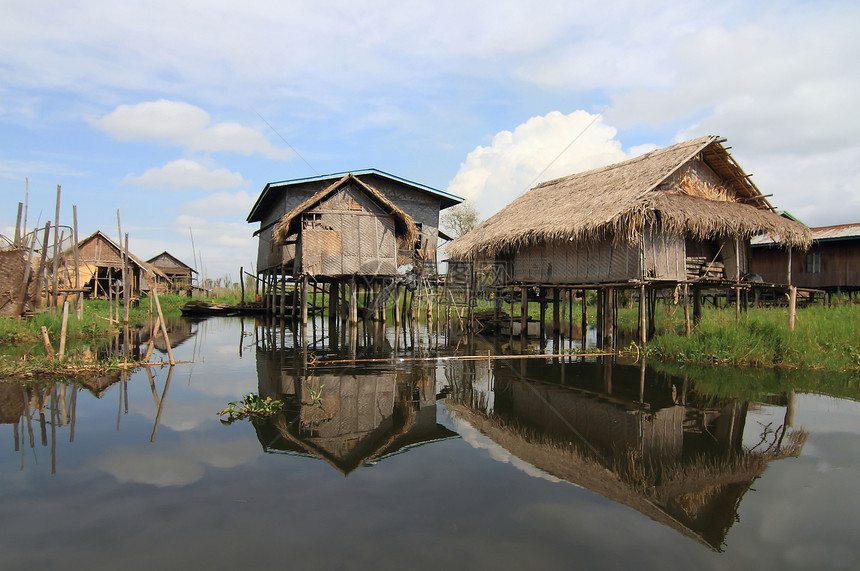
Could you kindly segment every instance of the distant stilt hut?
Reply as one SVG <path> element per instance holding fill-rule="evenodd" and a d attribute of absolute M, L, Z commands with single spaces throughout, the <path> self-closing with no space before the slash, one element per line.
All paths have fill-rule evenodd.
<path fill-rule="evenodd" d="M 193 275 L 198 272 L 166 251 L 165 251 L 146 261 L 148 264 L 164 273 L 167 277 L 169 281 L 168 283 L 169 291 L 173 293 L 191 293 L 193 286 Z"/>

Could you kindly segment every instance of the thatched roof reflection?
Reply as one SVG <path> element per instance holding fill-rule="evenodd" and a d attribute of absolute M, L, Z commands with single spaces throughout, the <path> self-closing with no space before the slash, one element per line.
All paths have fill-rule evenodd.
<path fill-rule="evenodd" d="M 714 550 L 721 551 L 729 529 L 735 523 L 740 500 L 773 459 L 799 455 L 808 434 L 782 426 L 778 444 L 758 453 L 742 449 L 742 436 L 748 405 L 731 400 L 701 410 L 687 403 L 651 406 L 648 402 L 631 400 L 574 387 L 528 381 L 499 369 L 496 379 L 494 409 L 468 391 L 455 391 L 444 403 L 447 409 L 513 455 L 552 476 L 590 490 L 610 500 L 632 507 L 641 513 Z M 668 403 L 674 401 L 670 390 L 669 394 Z"/>

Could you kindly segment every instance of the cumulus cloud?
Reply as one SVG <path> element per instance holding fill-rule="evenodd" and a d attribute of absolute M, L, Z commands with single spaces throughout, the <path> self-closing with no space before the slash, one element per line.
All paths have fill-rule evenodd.
<path fill-rule="evenodd" d="M 145 102 L 132 105 L 120 105 L 113 111 L 101 117 L 88 117 L 90 124 L 121 141 L 134 141 L 155 142 L 182 147 L 192 152 L 235 152 L 245 155 L 258 154 L 277 159 L 288 159 L 292 157 L 292 151 L 275 147 L 259 131 L 233 123 L 220 123 L 212 124 L 210 115 L 201 108 L 185 102 L 160 99 L 153 102 Z"/>
<path fill-rule="evenodd" d="M 615 94 L 605 113 L 607 120 L 623 129 L 645 124 L 657 127 L 668 125 L 678 125 L 674 140 L 684 140 L 708 134 L 725 135 L 735 157 L 765 194 L 773 194 L 772 203 L 790 211 L 811 226 L 855 222 L 860 216 L 860 146 L 855 137 L 860 128 L 860 114 L 854 111 L 860 92 L 860 77 L 853 71 L 860 52 L 860 39 L 854 25 L 860 15 L 860 7 L 825 3 L 809 11 L 799 7 L 769 14 L 767 19 L 751 18 L 741 25 L 715 24 L 690 30 L 677 38 L 666 62 L 674 78 L 668 85 L 641 85 Z M 828 206 L 834 204 L 844 205 L 839 210 Z"/>
<path fill-rule="evenodd" d="M 491 215 L 528 189 L 540 182 L 624 160 L 628 157 L 621 148 L 621 143 L 615 139 L 616 129 L 603 123 L 602 117 L 579 110 L 566 115 L 556 111 L 530 119 L 513 130 L 499 132 L 494 136 L 490 145 L 478 147 L 469 154 L 448 187 L 449 192 L 474 201 L 483 216 Z"/>
<path fill-rule="evenodd" d="M 123 183 L 161 189 L 178 190 L 195 188 L 199 189 L 210 190 L 225 188 L 246 187 L 248 183 L 240 173 L 235 173 L 223 168 L 211 170 L 196 161 L 187 159 L 180 159 L 171 162 L 162 167 L 152 168 L 139 175 L 128 175 L 123 178 Z"/>
<path fill-rule="evenodd" d="M 248 462 L 258 454 L 257 449 L 251 443 L 237 440 L 211 442 L 204 440 L 196 441 L 189 439 L 184 439 L 177 443 L 163 444 L 158 448 L 146 451 L 137 448 L 119 447 L 108 451 L 93 464 L 95 468 L 113 476 L 118 482 L 125 483 L 129 482 L 152 485 L 159 487 L 180 486 L 191 484 L 201 479 L 205 473 L 207 466 L 222 468 L 234 467 Z"/>

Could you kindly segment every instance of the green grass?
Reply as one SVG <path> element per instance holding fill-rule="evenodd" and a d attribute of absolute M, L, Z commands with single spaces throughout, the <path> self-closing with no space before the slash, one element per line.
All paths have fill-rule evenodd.
<path fill-rule="evenodd" d="M 644 350 L 649 357 L 689 363 L 787 367 L 836 371 L 860 371 L 860 305 L 837 305 L 832 307 L 814 306 L 798 310 L 795 331 L 789 331 L 787 308 L 770 308 L 752 309 L 747 313 L 743 313 L 737 321 L 734 308 L 706 310 L 690 337 L 672 332 L 665 333 L 650 341 Z"/>
<path fill-rule="evenodd" d="M 41 327 L 45 326 L 52 342 L 56 344 L 59 340 L 62 323 L 62 309 L 54 313 L 45 310 L 29 318 L 0 318 L 0 345 L 41 340 Z M 82 339 L 107 336 L 115 334 L 121 326 L 106 320 L 111 314 L 108 300 L 85 300 L 81 320 L 77 319 L 74 308 L 70 306 L 66 334 L 68 339 Z M 188 301 L 188 297 L 177 295 L 160 295 L 159 301 L 165 315 L 175 315 L 179 313 L 179 307 Z M 150 309 L 150 298 L 143 298 L 137 306 L 129 308 L 129 323 L 134 324 L 142 323 L 151 316 Z M 120 307 L 120 313 L 123 317 L 123 307 Z"/>

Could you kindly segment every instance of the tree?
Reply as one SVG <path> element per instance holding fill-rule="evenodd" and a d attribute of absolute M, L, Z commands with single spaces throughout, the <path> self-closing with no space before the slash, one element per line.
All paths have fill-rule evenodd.
<path fill-rule="evenodd" d="M 458 205 L 443 211 L 440 218 L 441 226 L 445 231 L 450 233 L 453 238 L 459 238 L 479 225 L 480 221 L 478 212 L 474 205 L 470 201 L 466 201 Z"/>

